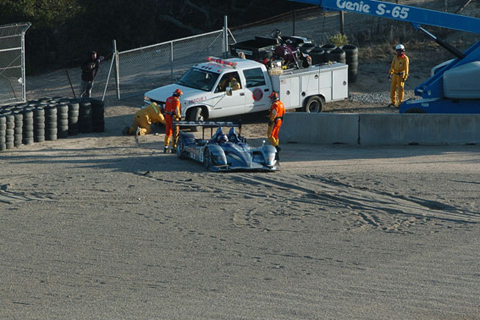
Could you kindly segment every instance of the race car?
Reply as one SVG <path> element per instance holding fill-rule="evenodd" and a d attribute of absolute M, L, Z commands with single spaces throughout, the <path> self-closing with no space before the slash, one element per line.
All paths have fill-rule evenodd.
<path fill-rule="evenodd" d="M 194 134 L 190 132 L 180 131 L 176 151 L 177 157 L 181 159 L 192 159 L 204 164 L 205 168 L 211 171 L 274 171 L 278 170 L 277 151 L 273 146 L 264 144 L 259 147 L 252 147 L 247 144 L 246 138 L 241 135 L 241 123 L 231 122 L 217 122 L 179 121 L 175 123 L 182 127 L 195 126 L 203 128 L 203 135 L 201 139 L 195 138 Z M 217 129 L 210 139 L 205 139 L 205 128 L 212 128 L 212 133 L 215 126 Z M 222 127 L 230 127 L 228 134 L 224 133 Z M 239 133 L 236 132 L 236 128 L 239 128 Z"/>

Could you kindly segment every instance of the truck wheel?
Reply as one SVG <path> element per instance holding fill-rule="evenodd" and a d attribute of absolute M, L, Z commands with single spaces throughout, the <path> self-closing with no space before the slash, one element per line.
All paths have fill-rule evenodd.
<path fill-rule="evenodd" d="M 308 113 L 318 113 L 322 111 L 324 103 L 324 100 L 321 98 L 317 96 L 312 96 L 314 97 L 309 98 L 305 104 L 304 111 Z"/>
<path fill-rule="evenodd" d="M 202 108 L 200 107 L 194 107 L 187 115 L 187 121 L 204 121 L 204 117 L 202 112 Z M 192 132 L 196 132 L 200 131 L 201 128 L 198 126 L 195 126 L 190 128 Z"/>

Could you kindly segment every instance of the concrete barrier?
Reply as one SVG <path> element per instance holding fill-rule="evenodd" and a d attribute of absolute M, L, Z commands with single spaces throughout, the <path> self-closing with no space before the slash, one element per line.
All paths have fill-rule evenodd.
<path fill-rule="evenodd" d="M 307 143 L 330 144 L 336 143 L 343 144 L 358 144 L 359 117 L 358 114 L 344 114 L 340 117 L 338 114 L 324 113 L 317 113 L 289 112 L 285 114 L 279 137 L 281 142 L 296 143 Z"/>
<path fill-rule="evenodd" d="M 468 114 L 334 114 L 322 113 L 314 114 L 295 112 L 288 112 L 284 118 L 284 122 L 280 131 L 280 139 L 282 143 L 355 144 L 368 146 L 379 145 L 409 145 L 413 144 L 426 145 L 453 145 L 480 144 L 480 115 Z"/>

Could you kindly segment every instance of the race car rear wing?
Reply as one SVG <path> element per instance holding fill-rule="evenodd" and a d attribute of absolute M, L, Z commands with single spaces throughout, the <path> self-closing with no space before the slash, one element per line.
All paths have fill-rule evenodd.
<path fill-rule="evenodd" d="M 208 128 L 224 127 L 236 127 L 241 128 L 241 121 L 236 122 L 226 121 L 174 121 L 174 125 L 184 126 L 189 127 L 196 126 L 200 126 Z"/>
<path fill-rule="evenodd" d="M 241 130 L 242 124 L 240 120 L 238 122 L 226 121 L 174 121 L 174 125 L 177 125 L 181 127 L 202 127 L 202 139 L 204 139 L 205 128 L 210 128 L 211 130 L 211 135 L 213 135 L 213 128 L 224 127 L 235 127 L 239 129 L 239 133 L 241 136 Z"/>

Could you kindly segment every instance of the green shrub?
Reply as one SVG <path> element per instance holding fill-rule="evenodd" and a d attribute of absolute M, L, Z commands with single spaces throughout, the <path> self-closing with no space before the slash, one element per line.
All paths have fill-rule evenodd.
<path fill-rule="evenodd" d="M 343 34 L 338 33 L 336 34 L 330 38 L 330 42 L 338 47 L 340 47 L 344 45 L 349 44 L 349 41 L 347 36 Z"/>

